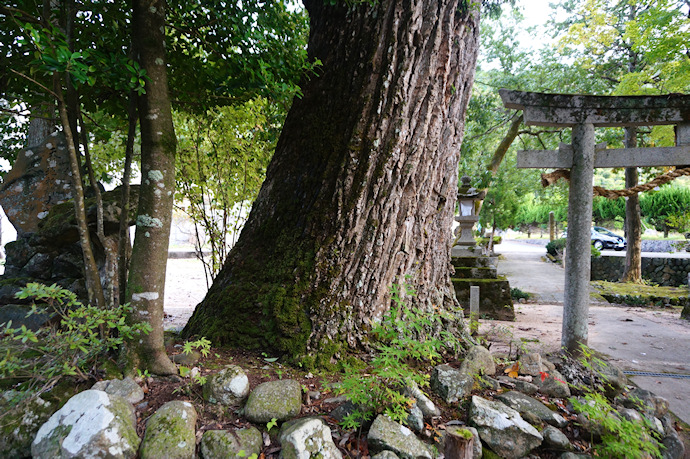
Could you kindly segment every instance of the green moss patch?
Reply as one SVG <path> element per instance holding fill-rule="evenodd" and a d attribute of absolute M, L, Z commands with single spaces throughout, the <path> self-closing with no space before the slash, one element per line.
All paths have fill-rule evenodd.
<path fill-rule="evenodd" d="M 617 283 L 602 281 L 593 281 L 591 284 L 597 292 L 592 295 L 602 298 L 611 303 L 638 306 L 645 306 L 649 307 L 670 305 L 675 306 L 681 306 L 688 302 L 690 295 L 687 287 L 678 287 L 656 286 L 640 284 L 626 283 Z"/>

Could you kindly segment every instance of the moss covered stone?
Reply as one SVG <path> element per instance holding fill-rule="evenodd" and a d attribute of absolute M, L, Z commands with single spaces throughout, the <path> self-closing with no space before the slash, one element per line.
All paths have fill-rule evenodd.
<path fill-rule="evenodd" d="M 87 390 L 72 397 L 61 409 L 56 412 L 39 429 L 31 446 L 31 453 L 34 458 L 100 457 L 107 451 L 108 457 L 119 458 L 135 458 L 140 441 L 136 431 L 136 423 L 133 406 L 121 397 L 94 390 Z"/>
<path fill-rule="evenodd" d="M 279 440 L 282 447 L 281 457 L 285 459 L 317 458 L 340 459 L 342 455 L 334 443 L 331 434 L 331 430 L 322 419 L 311 417 L 297 420 L 282 428 L 279 436 Z"/>
<path fill-rule="evenodd" d="M 14 404 L 25 395 L 15 391 L 6 391 L 0 398 L 0 409 L 3 413 L 0 422 L 0 457 L 7 459 L 29 457 L 31 453 L 31 443 L 42 424 L 46 422 L 57 409 L 56 405 L 46 401 L 39 397 L 34 398 L 25 403 Z"/>
<path fill-rule="evenodd" d="M 196 438 L 196 433 L 195 429 L 197 414 L 191 403 L 180 401 L 171 401 L 160 407 L 147 422 L 145 434 L 141 447 L 140 455 L 141 459 L 156 459 L 160 458 L 177 459 L 195 458 Z"/>
<path fill-rule="evenodd" d="M 260 455 L 263 444 L 263 440 L 261 432 L 256 427 L 250 427 L 231 432 L 222 430 L 211 430 L 204 432 L 200 445 L 201 456 L 205 459 L 246 458 L 254 454 Z"/>
<path fill-rule="evenodd" d="M 301 386 L 297 381 L 288 379 L 263 383 L 256 387 L 250 394 L 245 407 L 245 416 L 252 422 L 264 424 L 274 419 L 280 422 L 296 417 L 300 413 L 302 404 L 301 393 Z"/>

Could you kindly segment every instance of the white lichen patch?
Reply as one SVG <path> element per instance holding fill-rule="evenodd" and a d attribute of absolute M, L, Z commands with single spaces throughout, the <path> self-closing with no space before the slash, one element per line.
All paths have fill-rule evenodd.
<path fill-rule="evenodd" d="M 42 212 L 40 212 L 37 214 L 37 218 L 41 220 L 45 218 L 48 214 L 47 210 Z"/>
<path fill-rule="evenodd" d="M 137 216 L 136 225 L 139 227 L 162 228 L 163 225 L 161 220 L 157 218 L 144 214 Z"/>
<path fill-rule="evenodd" d="M 47 149 L 51 149 L 53 148 L 53 144 L 51 143 L 46 143 L 46 145 L 45 145 Z"/>
<path fill-rule="evenodd" d="M 28 157 L 34 156 L 33 155 L 33 151 L 29 150 L 26 150 L 25 152 L 25 156 Z"/>
<path fill-rule="evenodd" d="M 135 293 L 131 296 L 133 301 L 147 300 L 149 301 L 156 300 L 160 297 L 158 292 L 143 292 L 141 293 Z"/>
<path fill-rule="evenodd" d="M 148 178 L 154 181 L 162 181 L 164 177 L 162 172 L 158 170 L 152 170 L 147 173 Z"/>
<path fill-rule="evenodd" d="M 144 233 L 144 236 L 148 238 L 150 237 L 150 233 L 148 231 Z"/>
<path fill-rule="evenodd" d="M 162 58 L 156 58 L 155 61 L 156 65 L 164 65 L 164 62 Z"/>
<path fill-rule="evenodd" d="M 150 114 L 146 115 L 146 119 L 150 120 L 154 120 L 158 118 L 158 114 L 156 113 L 148 113 Z"/>

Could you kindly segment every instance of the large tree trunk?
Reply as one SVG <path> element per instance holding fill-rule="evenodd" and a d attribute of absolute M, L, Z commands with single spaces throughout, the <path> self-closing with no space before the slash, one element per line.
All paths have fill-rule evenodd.
<path fill-rule="evenodd" d="M 641 283 L 642 279 L 641 272 L 641 217 L 639 195 L 636 193 L 627 198 L 625 210 L 625 233 L 627 240 L 627 245 L 625 269 L 621 282 Z M 636 167 L 627 167 L 625 170 L 625 185 L 627 189 L 638 185 L 638 171 Z M 636 137 L 636 127 L 627 127 L 625 130 L 625 148 L 634 148 L 637 146 Z"/>
<path fill-rule="evenodd" d="M 352 7 L 325 5 L 324 0 L 304 0 L 311 19 L 309 54 L 323 63 L 318 76 L 312 76 L 302 83 L 304 96 L 292 104 L 266 178 L 244 230 L 203 302 L 198 306 L 183 333 L 205 335 L 216 343 L 260 347 L 290 354 L 308 364 L 325 365 L 347 348 L 363 347 L 370 321 L 379 319 L 390 307 L 389 287 L 394 283 L 410 283 L 418 293 L 407 301 L 427 309 L 457 310 L 450 277 L 451 230 L 456 200 L 458 166 L 465 111 L 472 86 L 478 42 L 478 7 L 463 11 L 456 0 L 363 3 Z M 462 328 L 461 312 L 454 326 Z"/>
<path fill-rule="evenodd" d="M 161 0 L 135 0 L 133 16 L 134 36 L 134 47 L 138 54 L 140 64 L 146 71 L 149 78 L 145 86 L 146 92 L 139 100 L 139 115 L 141 130 L 141 167 L 142 177 L 136 225 L 136 229 L 126 296 L 133 308 L 129 322 L 148 322 L 153 327 L 151 332 L 128 343 L 126 350 L 128 370 L 134 367 L 146 369 L 155 374 L 174 374 L 178 371 L 166 354 L 163 341 L 163 302 L 175 179 L 175 164 L 176 140 L 168 91 L 165 57 L 165 2 Z"/>

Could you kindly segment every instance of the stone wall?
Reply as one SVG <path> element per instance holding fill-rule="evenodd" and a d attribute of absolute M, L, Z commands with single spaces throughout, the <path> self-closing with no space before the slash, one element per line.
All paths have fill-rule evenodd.
<path fill-rule="evenodd" d="M 662 286 L 675 286 L 688 285 L 688 275 L 690 272 L 690 258 L 656 258 L 644 257 L 642 260 L 642 277 L 646 280 Z M 619 281 L 623 274 L 625 263 L 625 257 L 619 256 L 600 256 L 602 257 L 592 258 L 592 263 L 591 280 L 599 280 L 615 282 Z"/>

